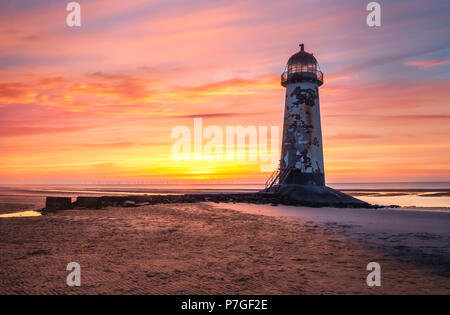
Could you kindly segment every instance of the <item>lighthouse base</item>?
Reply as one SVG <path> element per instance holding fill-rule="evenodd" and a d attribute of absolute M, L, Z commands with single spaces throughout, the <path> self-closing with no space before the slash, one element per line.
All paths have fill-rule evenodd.
<path fill-rule="evenodd" d="M 293 185 L 314 185 L 325 186 L 325 177 L 323 173 L 303 173 L 299 170 L 293 170 L 289 172 L 289 174 L 283 180 L 282 186 L 283 185 L 288 185 L 286 184 Z"/>
<path fill-rule="evenodd" d="M 326 186 L 291 184 L 281 184 L 271 188 L 268 192 L 280 195 L 281 198 L 292 204 L 309 204 L 317 206 L 353 207 L 365 207 L 370 206 L 370 204 L 334 189 Z"/>

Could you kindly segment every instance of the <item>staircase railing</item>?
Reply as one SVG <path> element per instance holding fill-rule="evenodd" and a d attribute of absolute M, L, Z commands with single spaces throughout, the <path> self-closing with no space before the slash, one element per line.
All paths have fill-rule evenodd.
<path fill-rule="evenodd" d="M 274 184 L 278 178 L 279 177 L 280 169 L 279 167 L 270 175 L 265 184 L 265 191 L 268 191 Z"/>
<path fill-rule="evenodd" d="M 278 167 L 271 175 L 265 184 L 265 191 L 267 192 L 275 185 L 283 182 L 287 177 L 290 173 L 292 171 L 293 167 L 289 167 L 285 169 L 284 169 L 282 173 L 280 173 L 280 168 Z"/>
<path fill-rule="evenodd" d="M 282 183 L 286 179 L 293 169 L 293 167 L 289 167 L 285 169 L 282 174 L 280 174 L 278 183 Z"/>

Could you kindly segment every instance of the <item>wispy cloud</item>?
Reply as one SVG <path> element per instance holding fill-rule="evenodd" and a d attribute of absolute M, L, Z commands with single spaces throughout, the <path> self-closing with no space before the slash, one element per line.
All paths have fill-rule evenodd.
<path fill-rule="evenodd" d="M 442 65 L 446 65 L 450 64 L 450 60 L 419 60 L 415 61 L 405 62 L 406 65 L 421 68 L 427 68 Z"/>
<path fill-rule="evenodd" d="M 46 76 L 35 78 L 25 83 L 15 82 L 0 83 L 0 104 L 23 104 L 32 103 L 47 106 L 59 106 L 75 111 L 90 111 L 101 108 L 102 112 L 109 112 L 113 113 L 126 111 L 128 106 L 133 112 L 139 106 L 148 113 L 148 106 L 158 108 L 164 104 L 193 103 L 204 103 L 212 101 L 216 96 L 229 97 L 268 93 L 272 90 L 279 90 L 278 76 L 272 75 L 263 75 L 253 79 L 236 78 L 195 86 L 185 86 L 171 85 L 167 82 L 156 81 L 127 74 L 111 74 L 100 72 L 95 72 L 76 78 L 57 76 Z"/>

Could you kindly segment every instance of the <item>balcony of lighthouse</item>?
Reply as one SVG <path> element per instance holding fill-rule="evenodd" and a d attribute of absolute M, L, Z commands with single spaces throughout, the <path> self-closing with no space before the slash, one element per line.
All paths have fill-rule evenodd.
<path fill-rule="evenodd" d="M 284 71 L 281 76 L 281 85 L 284 87 L 291 83 L 308 82 L 312 82 L 317 83 L 320 87 L 323 83 L 323 73 L 317 68 L 317 64 L 312 63 L 310 64 L 305 64 L 289 64 Z"/>

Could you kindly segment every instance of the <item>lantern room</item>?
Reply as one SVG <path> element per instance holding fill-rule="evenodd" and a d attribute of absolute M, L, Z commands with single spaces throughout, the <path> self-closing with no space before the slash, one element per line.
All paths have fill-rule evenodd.
<path fill-rule="evenodd" d="M 319 64 L 313 54 L 309 53 L 304 50 L 304 44 L 300 44 L 300 51 L 290 57 L 286 66 L 285 70 L 281 76 L 281 85 L 285 87 L 289 84 L 293 83 L 306 82 L 313 82 L 320 86 L 323 84 L 323 74 L 320 70 Z"/>

